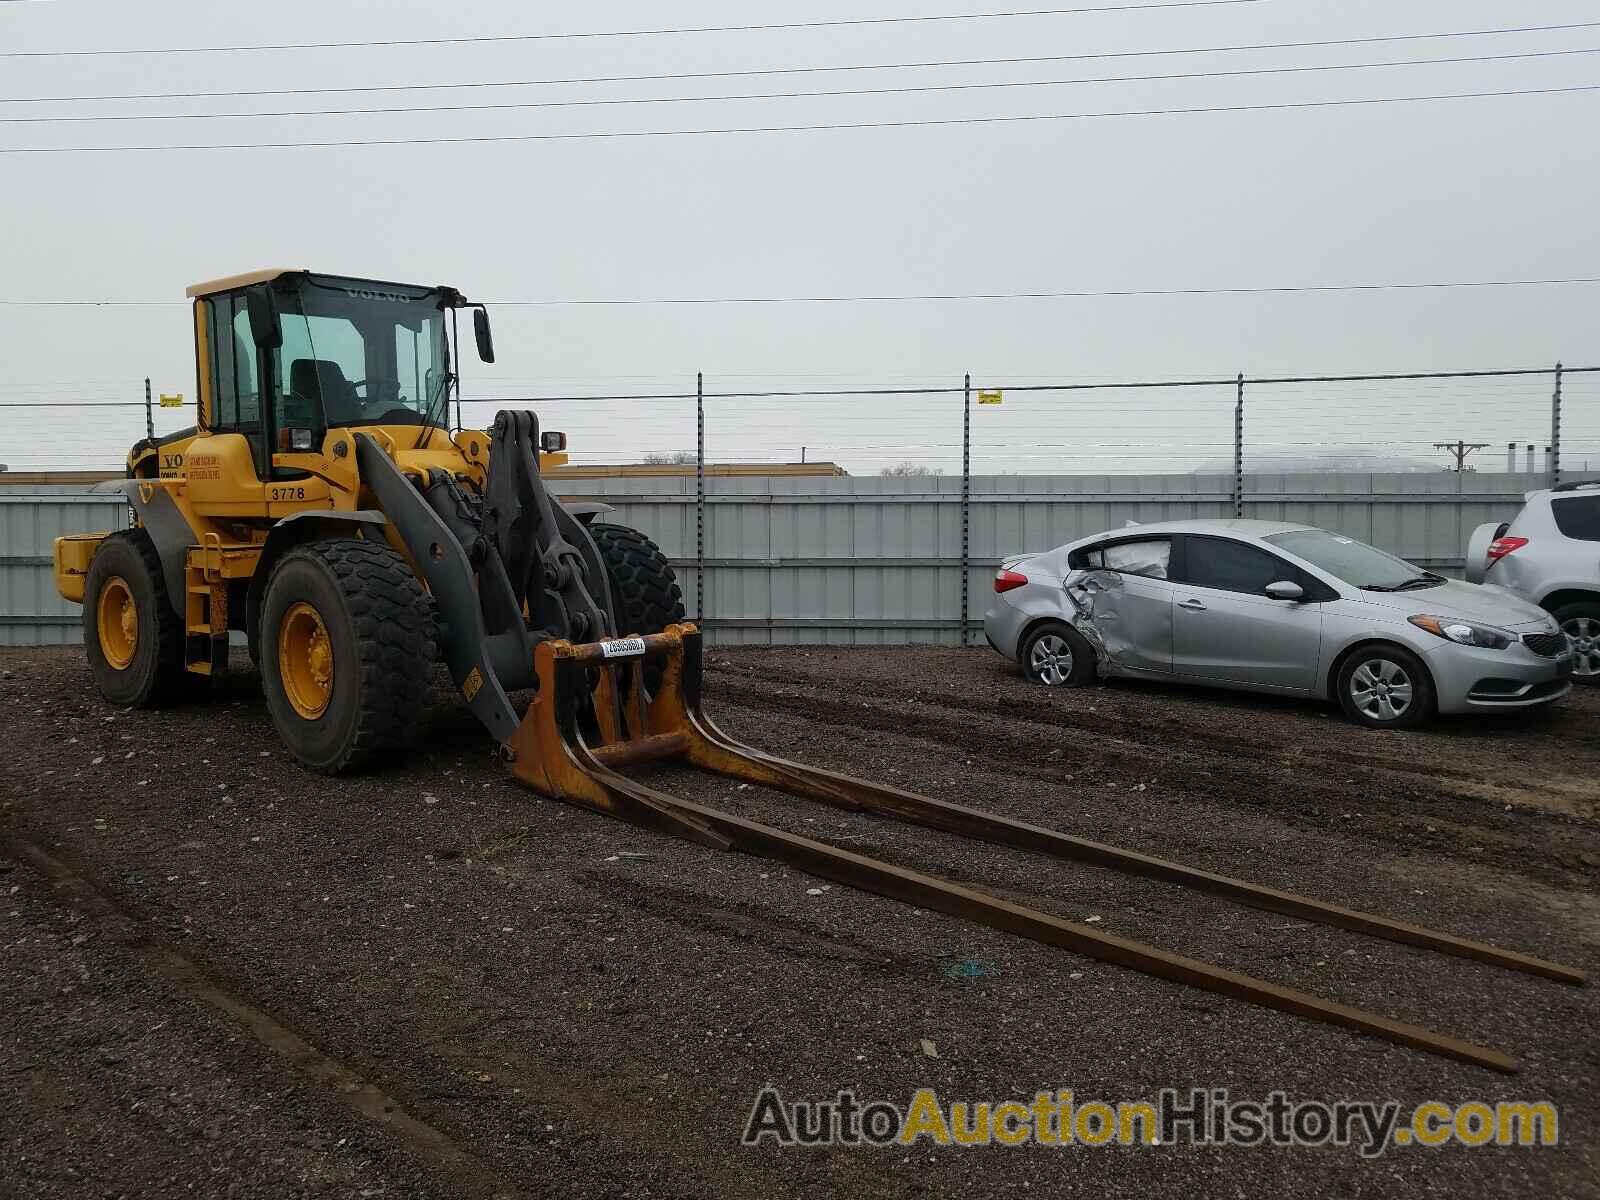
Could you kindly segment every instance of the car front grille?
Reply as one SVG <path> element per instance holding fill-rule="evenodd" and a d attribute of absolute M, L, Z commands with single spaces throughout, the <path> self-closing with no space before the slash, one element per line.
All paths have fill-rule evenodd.
<path fill-rule="evenodd" d="M 1524 636 L 1523 641 L 1534 653 L 1548 657 L 1557 657 L 1567 652 L 1569 639 L 1562 633 L 1538 633 Z"/>

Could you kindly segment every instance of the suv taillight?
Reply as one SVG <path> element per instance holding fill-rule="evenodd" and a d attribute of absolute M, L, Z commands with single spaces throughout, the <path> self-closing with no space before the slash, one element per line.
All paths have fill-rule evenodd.
<path fill-rule="evenodd" d="M 1003 593 L 1024 585 L 1029 582 L 1026 576 L 1007 569 L 999 571 L 994 580 L 993 586 L 996 593 Z"/>
<path fill-rule="evenodd" d="M 1489 547 L 1487 554 L 1488 564 L 1492 565 L 1513 552 L 1528 544 L 1529 538 L 1513 536 L 1503 536 L 1494 540 Z"/>

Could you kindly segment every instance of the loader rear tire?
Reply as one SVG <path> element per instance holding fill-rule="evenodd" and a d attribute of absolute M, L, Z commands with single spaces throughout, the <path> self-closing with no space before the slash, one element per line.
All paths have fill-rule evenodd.
<path fill-rule="evenodd" d="M 428 694 L 435 653 L 432 611 L 408 562 L 382 542 L 345 538 L 307 543 L 285 554 L 274 567 L 262 605 L 259 654 L 263 686 L 272 720 L 287 748 L 304 766 L 327 775 L 355 771 L 396 760 L 413 744 Z"/>
<path fill-rule="evenodd" d="M 605 563 L 614 607 L 613 617 L 618 636 L 653 634 L 685 619 L 685 610 L 681 591 L 668 559 L 656 543 L 639 531 L 624 526 L 595 522 L 587 527 Z"/>
<path fill-rule="evenodd" d="M 160 559 L 151 536 L 141 527 L 108 534 L 93 556 L 86 576 L 83 609 L 84 643 L 91 671 L 102 697 L 114 704 L 137 707 L 152 707 L 176 700 L 197 677 L 185 672 L 183 620 L 169 601 Z"/>

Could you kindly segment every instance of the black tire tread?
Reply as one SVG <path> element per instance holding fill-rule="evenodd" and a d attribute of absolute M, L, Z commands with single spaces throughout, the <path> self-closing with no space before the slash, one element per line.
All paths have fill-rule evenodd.
<path fill-rule="evenodd" d="M 163 706 L 174 702 L 190 691 L 199 678 L 185 671 L 184 656 L 185 633 L 183 620 L 170 602 L 159 553 L 149 533 L 142 526 L 111 532 L 96 550 L 96 559 L 113 543 L 127 544 L 138 557 L 154 594 L 157 641 L 156 669 L 151 684 L 140 697 L 131 702 L 132 707 L 142 708 Z M 95 630 L 97 597 L 86 592 L 83 610 L 85 642 L 97 637 Z M 95 569 L 91 559 L 90 574 Z"/>
<path fill-rule="evenodd" d="M 356 730 L 337 759 L 321 765 L 305 764 L 327 775 L 358 771 L 391 762 L 414 744 L 428 697 L 435 654 L 435 631 L 432 608 L 408 562 L 386 544 L 350 538 L 311 542 L 284 554 L 279 566 L 298 557 L 316 558 L 330 572 L 350 615 L 359 670 Z"/>
<path fill-rule="evenodd" d="M 668 559 L 658 546 L 643 533 L 625 526 L 596 522 L 587 527 L 607 567 L 614 609 L 613 618 L 618 636 L 659 633 L 669 625 L 686 619 L 682 593 Z"/>

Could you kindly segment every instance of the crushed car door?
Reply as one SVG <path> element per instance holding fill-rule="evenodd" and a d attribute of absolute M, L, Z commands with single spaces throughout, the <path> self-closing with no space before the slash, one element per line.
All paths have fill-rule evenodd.
<path fill-rule="evenodd" d="M 1102 650 L 1109 664 L 1117 668 L 1169 674 L 1173 655 L 1173 584 L 1167 579 L 1172 549 L 1170 537 L 1121 540 L 1092 548 L 1083 558 L 1083 566 L 1092 573 L 1083 583 L 1091 598 L 1080 620 L 1093 627 L 1083 631 Z"/>

